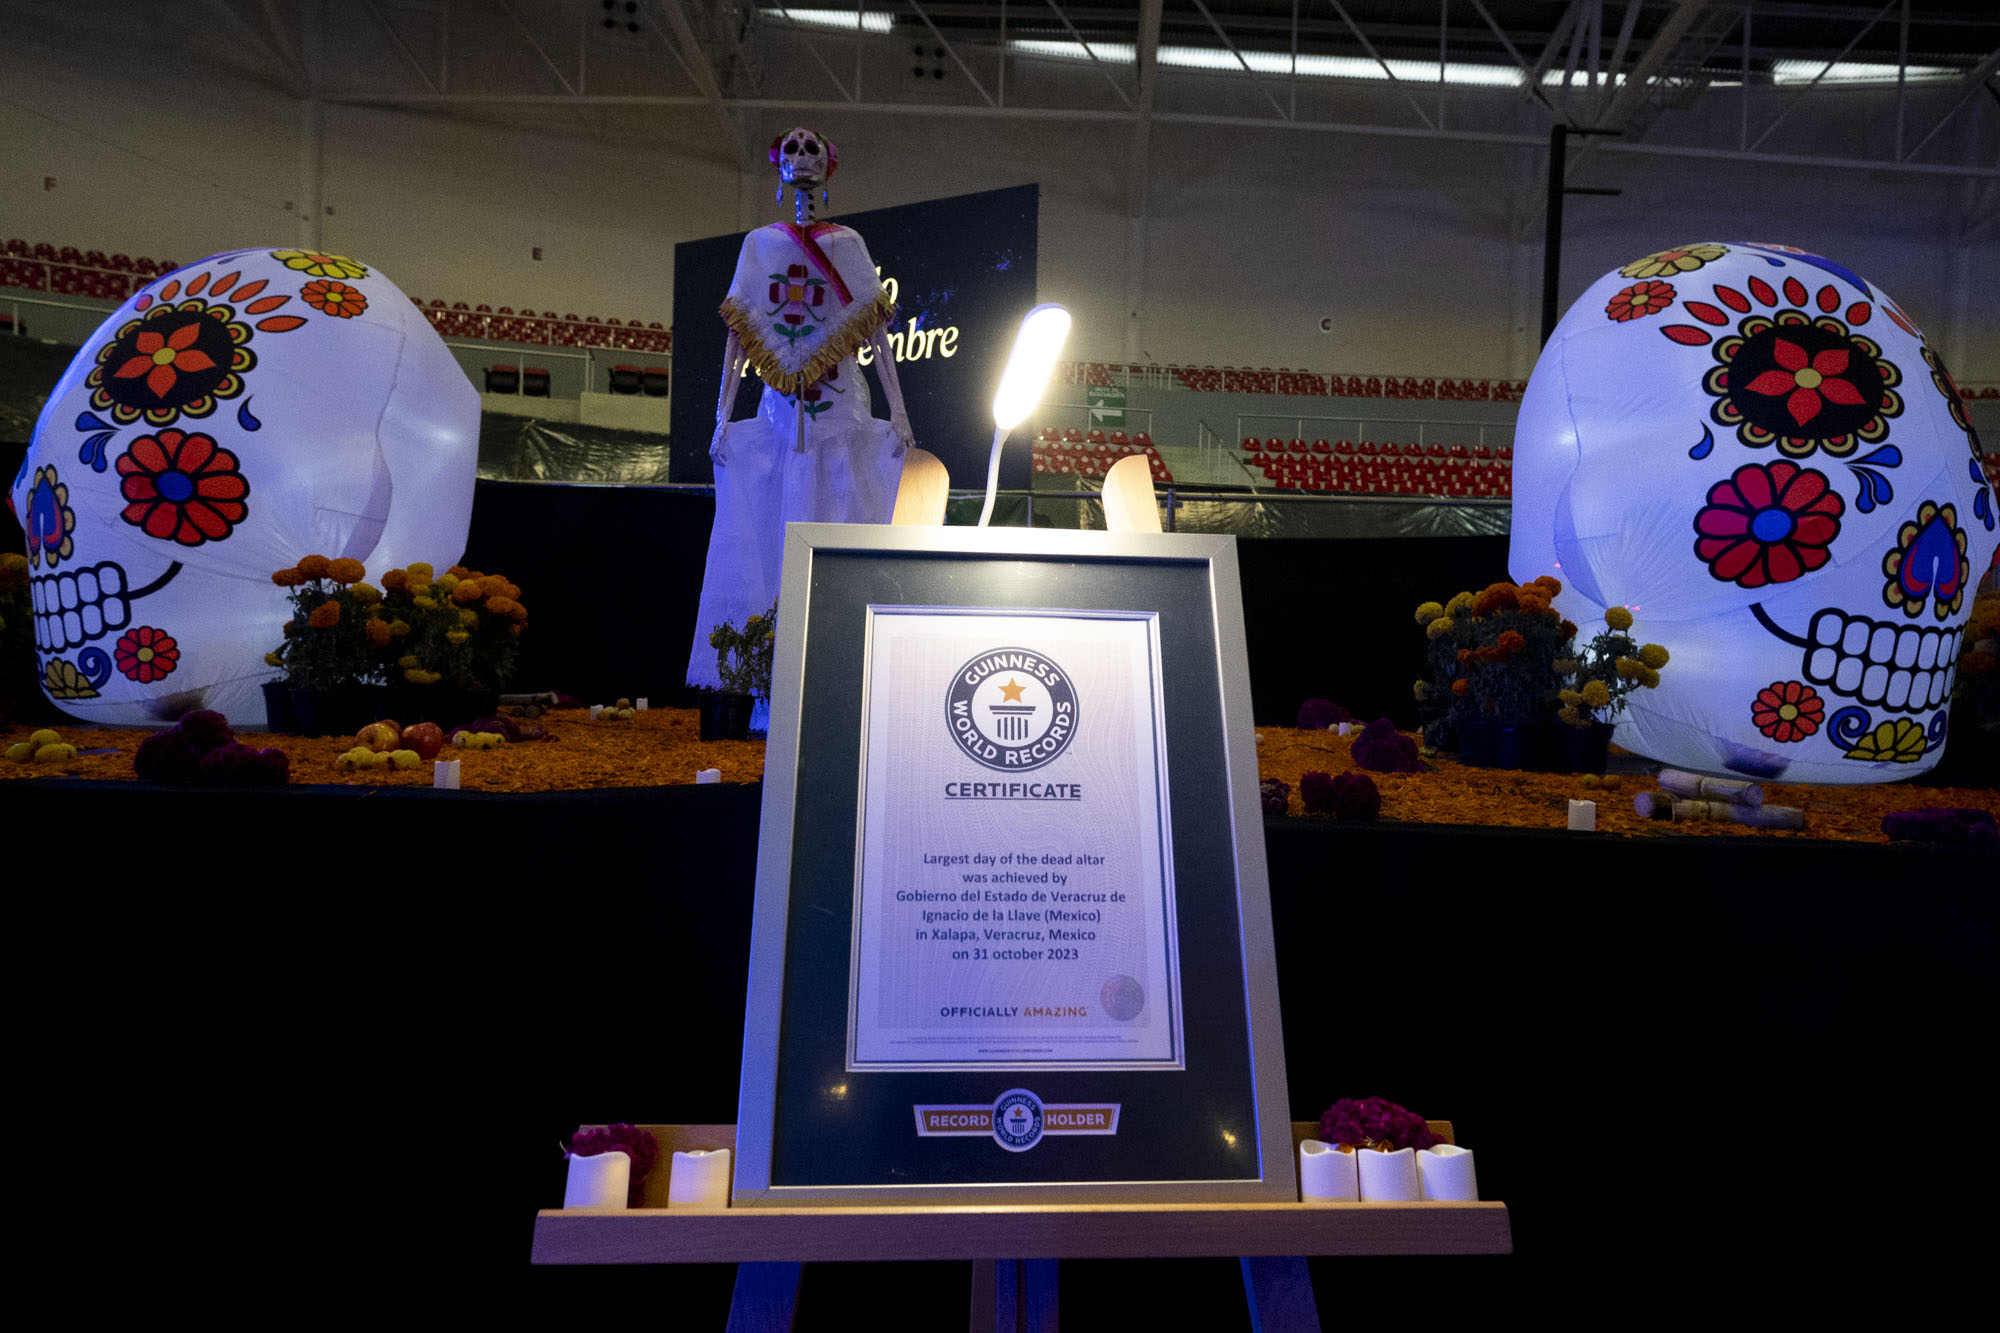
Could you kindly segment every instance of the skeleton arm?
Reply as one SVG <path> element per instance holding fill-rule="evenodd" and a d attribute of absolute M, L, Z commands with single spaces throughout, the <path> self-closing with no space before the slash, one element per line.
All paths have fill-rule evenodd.
<path fill-rule="evenodd" d="M 715 429 L 712 436 L 709 456 L 716 465 L 727 465 L 728 459 L 723 438 L 747 356 L 734 329 L 727 333 L 721 384 L 717 400 Z"/>
<path fill-rule="evenodd" d="M 877 328 L 871 337 L 872 360 L 889 401 L 891 426 L 900 441 L 895 455 L 900 458 L 915 442 L 900 387 L 893 351 L 888 342 L 886 328 Z"/>

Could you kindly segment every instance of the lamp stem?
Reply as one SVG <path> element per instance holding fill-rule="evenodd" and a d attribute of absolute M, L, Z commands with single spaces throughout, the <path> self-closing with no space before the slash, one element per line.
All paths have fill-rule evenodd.
<path fill-rule="evenodd" d="M 983 527 L 988 526 L 995 503 L 1000 462 L 1003 447 L 1010 432 L 1007 427 L 996 427 L 991 448 L 988 476 L 984 503 L 977 526 Z"/>

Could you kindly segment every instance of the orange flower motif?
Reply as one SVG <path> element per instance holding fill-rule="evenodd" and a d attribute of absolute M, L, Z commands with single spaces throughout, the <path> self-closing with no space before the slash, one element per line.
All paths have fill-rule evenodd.
<path fill-rule="evenodd" d="M 301 291 L 301 298 L 315 309 L 338 318 L 351 318 L 365 311 L 369 305 L 365 295 L 348 284 L 330 279 L 319 279 L 307 284 Z"/>
<path fill-rule="evenodd" d="M 341 608 L 337 601 L 330 599 L 323 603 L 309 615 L 309 624 L 314 628 L 329 628 L 338 623 L 341 615 Z"/>

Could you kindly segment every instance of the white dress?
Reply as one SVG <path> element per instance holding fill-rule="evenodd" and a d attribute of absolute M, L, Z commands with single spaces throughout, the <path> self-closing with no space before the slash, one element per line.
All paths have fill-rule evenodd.
<path fill-rule="evenodd" d="M 753 231 L 746 239 L 722 314 L 731 331 L 714 442 L 716 509 L 687 675 L 689 685 L 718 688 L 716 653 L 708 641 L 710 632 L 725 621 L 741 628 L 750 615 L 767 613 L 778 600 L 785 525 L 792 522 L 886 523 L 892 515 L 907 438 L 890 358 L 878 355 L 897 423 L 873 417 L 870 390 L 853 353 L 878 339 L 893 314 L 861 237 L 847 228 L 815 223 L 809 234 L 821 253 L 815 257 L 799 244 L 800 229 L 781 224 Z M 766 381 L 756 417 L 730 422 L 724 420 L 745 361 Z"/>

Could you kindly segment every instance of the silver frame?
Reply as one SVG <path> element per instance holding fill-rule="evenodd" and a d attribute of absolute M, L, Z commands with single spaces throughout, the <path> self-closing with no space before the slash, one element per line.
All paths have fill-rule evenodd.
<path fill-rule="evenodd" d="M 1260 801 L 1238 567 L 1233 536 L 1136 534 L 1004 528 L 791 524 L 786 532 L 780 605 L 793 613 L 780 616 L 773 675 L 740 1088 L 733 1203 L 738 1206 L 1084 1203 L 1295 1202 L 1297 1198 Z M 1012 556 L 1053 561 L 1112 558 L 1137 562 L 1204 561 L 1208 568 L 1230 811 L 1262 1179 L 1250 1180 L 784 1187 L 770 1183 L 793 844 L 807 615 L 815 556 L 822 551 Z M 1171 762 L 1201 762 L 1183 755 Z"/>

